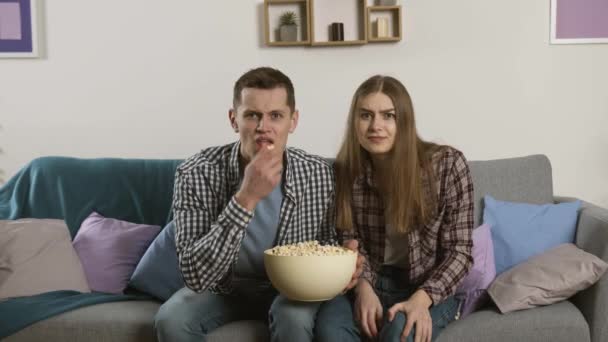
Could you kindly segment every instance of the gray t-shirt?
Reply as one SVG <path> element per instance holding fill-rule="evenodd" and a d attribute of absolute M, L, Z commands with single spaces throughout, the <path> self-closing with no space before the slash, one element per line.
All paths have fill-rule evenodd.
<path fill-rule="evenodd" d="M 283 193 L 281 183 L 278 184 L 268 196 L 262 199 L 256 206 L 254 210 L 254 215 L 246 229 L 244 237 L 242 241 L 234 273 L 237 282 L 249 279 L 254 280 L 267 280 L 267 276 L 265 271 L 263 254 L 266 249 L 272 248 L 275 244 L 277 239 L 279 222 L 280 210 L 283 199 Z"/>
<path fill-rule="evenodd" d="M 385 228 L 385 241 L 384 264 L 401 268 L 408 269 L 408 257 L 409 247 L 407 234 L 400 233 L 394 230 L 388 223 Z"/>

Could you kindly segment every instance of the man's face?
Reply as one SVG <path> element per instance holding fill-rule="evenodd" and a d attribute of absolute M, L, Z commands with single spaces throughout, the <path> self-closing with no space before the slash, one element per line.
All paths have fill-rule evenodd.
<path fill-rule="evenodd" d="M 294 131 L 297 125 L 299 114 L 297 110 L 292 113 L 287 103 L 287 91 L 282 87 L 270 89 L 244 88 L 241 92 L 241 100 L 238 107 L 230 110 L 229 116 L 232 127 L 240 135 L 241 149 L 241 155 L 247 162 L 253 159 L 259 150 L 273 144 L 277 153 L 283 153 L 286 147 L 288 135 Z"/>

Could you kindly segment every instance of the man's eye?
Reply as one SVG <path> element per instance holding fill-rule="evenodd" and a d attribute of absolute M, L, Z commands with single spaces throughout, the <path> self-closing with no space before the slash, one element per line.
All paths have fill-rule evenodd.
<path fill-rule="evenodd" d="M 282 117 L 282 115 L 278 113 L 272 113 L 271 116 L 272 119 L 278 119 Z"/>

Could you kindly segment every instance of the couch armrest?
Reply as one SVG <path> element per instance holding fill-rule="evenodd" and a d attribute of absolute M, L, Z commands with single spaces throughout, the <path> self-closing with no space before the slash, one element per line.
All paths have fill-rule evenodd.
<path fill-rule="evenodd" d="M 584 250 L 597 256 L 608 263 L 608 209 L 602 208 L 587 202 L 583 201 L 577 224 L 576 245 Z M 591 287 L 575 295 L 571 300 L 581 311 L 589 325 L 591 340 L 593 342 L 608 341 L 608 272 L 595 284 Z M 562 197 L 555 197 L 556 203 L 575 200 L 574 198 Z"/>

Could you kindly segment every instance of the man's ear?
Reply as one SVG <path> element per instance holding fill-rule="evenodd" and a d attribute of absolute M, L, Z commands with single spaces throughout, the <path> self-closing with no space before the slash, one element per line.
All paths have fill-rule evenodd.
<path fill-rule="evenodd" d="M 230 109 L 228 114 L 230 123 L 234 131 L 237 133 L 239 132 L 238 125 L 236 121 L 236 112 L 234 109 Z"/>
<path fill-rule="evenodd" d="M 295 110 L 291 116 L 290 121 L 290 126 L 289 133 L 293 133 L 295 130 L 297 126 L 299 118 L 299 111 L 297 110 Z"/>

